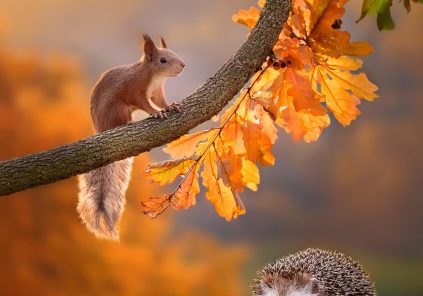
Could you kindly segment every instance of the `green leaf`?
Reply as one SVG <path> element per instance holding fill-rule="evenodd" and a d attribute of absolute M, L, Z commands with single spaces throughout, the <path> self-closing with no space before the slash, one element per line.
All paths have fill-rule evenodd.
<path fill-rule="evenodd" d="M 361 20 L 368 15 L 377 15 L 377 26 L 380 31 L 391 30 L 395 29 L 395 23 L 392 18 L 390 9 L 392 4 L 392 0 L 364 0 L 363 2 L 361 14 L 359 18 L 356 22 L 357 23 Z M 410 8 L 410 0 L 404 0 L 404 6 L 408 11 Z M 418 0 L 419 2 L 423 2 L 423 0 Z"/>
<path fill-rule="evenodd" d="M 364 0 L 363 3 L 362 7 L 362 11 L 360 17 L 356 22 L 357 23 L 363 19 L 366 15 L 375 15 L 380 12 L 383 7 L 388 4 L 391 4 L 391 0 Z"/>
<path fill-rule="evenodd" d="M 391 8 L 391 1 L 387 1 L 389 2 L 383 4 L 379 9 L 378 15 L 377 18 L 377 24 L 378 28 L 380 31 L 389 30 L 393 30 L 395 27 L 395 23 L 392 18 L 391 13 L 390 6 Z"/>

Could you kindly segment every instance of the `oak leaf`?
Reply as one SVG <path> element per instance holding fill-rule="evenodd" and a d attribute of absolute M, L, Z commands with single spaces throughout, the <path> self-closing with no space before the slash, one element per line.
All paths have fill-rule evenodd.
<path fill-rule="evenodd" d="M 206 197 L 215 207 L 217 213 L 228 221 L 234 218 L 236 218 L 240 215 L 245 213 L 245 208 L 238 194 L 235 189 L 225 184 L 222 178 L 224 175 L 218 172 L 218 157 L 214 148 L 210 148 L 204 155 L 204 167 L 201 176 L 203 181 L 203 185 L 207 188 Z"/>
<path fill-rule="evenodd" d="M 147 169 L 144 174 L 145 176 L 150 178 L 153 182 L 158 183 L 161 185 L 172 183 L 177 177 L 185 174 L 189 171 L 191 167 L 196 161 L 196 160 L 188 158 L 182 158 L 184 159 L 179 159 L 164 161 L 166 162 L 157 163 L 149 165 Z"/>
<path fill-rule="evenodd" d="M 360 103 L 360 98 L 371 101 L 378 97 L 374 92 L 377 90 L 377 87 L 369 81 L 364 73 L 354 75 L 347 71 L 342 71 L 322 66 L 317 66 L 318 79 L 317 80 L 321 86 L 321 93 L 325 96 L 327 106 L 334 114 L 337 119 L 342 125 L 347 126 L 361 113 L 356 106 Z"/>
<path fill-rule="evenodd" d="M 205 141 L 215 133 L 217 129 L 208 129 L 210 130 L 205 130 L 190 134 L 185 135 L 167 145 L 164 151 L 170 155 L 175 158 L 179 158 L 192 156 L 196 151 L 198 143 Z"/>
<path fill-rule="evenodd" d="M 242 24 L 247 26 L 249 29 L 253 29 L 256 24 L 258 20 L 260 15 L 260 11 L 256 7 L 252 7 L 247 10 L 243 9 L 239 10 L 237 14 L 233 15 L 232 20 L 236 23 Z"/>
<path fill-rule="evenodd" d="M 176 208 L 182 208 L 186 209 L 191 206 L 195 205 L 196 201 L 195 197 L 200 193 L 200 189 L 198 177 L 198 171 L 201 165 L 199 162 L 195 166 L 179 186 L 179 187 L 174 194 L 174 199 L 173 206 Z"/>
<path fill-rule="evenodd" d="M 224 151 L 220 157 L 223 168 L 229 180 L 224 179 L 225 185 L 233 187 L 237 192 L 242 192 L 244 187 L 246 187 L 253 191 L 257 191 L 260 180 L 259 170 L 256 165 L 252 162 L 242 157 L 237 156 L 232 150 L 233 149 L 228 149 L 228 151 Z"/>
<path fill-rule="evenodd" d="M 333 26 L 336 21 L 342 18 L 345 12 L 345 8 L 343 6 L 348 0 L 330 0 L 327 7 L 321 16 L 316 22 L 309 36 L 309 43 L 314 53 L 324 54 L 325 55 L 335 57 L 339 57 L 343 55 L 354 56 L 363 56 L 368 55 L 373 52 L 373 49 L 368 42 L 350 42 L 350 34 Z"/>
<path fill-rule="evenodd" d="M 349 33 L 341 30 L 341 18 L 345 12 L 344 5 L 348 0 L 294 0 L 290 16 L 269 56 L 260 70 L 251 78 L 246 87 L 220 117 L 220 127 L 187 135 L 168 145 L 164 150 L 177 160 L 150 166 L 147 175 L 155 181 L 163 184 L 171 182 L 181 175 L 183 179 L 174 192 L 151 200 L 144 204 L 150 216 L 158 215 L 171 205 L 175 208 L 187 208 L 195 204 L 196 198 L 200 191 L 199 174 L 202 179 L 202 184 L 206 189 L 205 196 L 214 206 L 217 213 L 228 221 L 246 212 L 239 194 L 245 187 L 256 191 L 260 182 L 258 166 L 274 165 L 275 158 L 271 151 L 277 138 L 276 126 L 280 126 L 297 140 L 303 139 L 308 143 L 317 140 L 330 122 L 328 111 L 332 112 L 337 120 L 346 127 L 361 113 L 357 107 L 362 99 L 370 101 L 375 100 L 377 87 L 369 81 L 364 73 L 355 73 L 362 67 L 362 62 L 354 57 L 367 55 L 373 51 L 368 42 L 351 42 Z M 246 10 L 240 10 L 233 18 L 234 22 L 245 25 L 251 29 L 259 19 L 260 11 L 256 6 Z M 259 7 L 263 6 L 265 1 L 259 0 Z"/>

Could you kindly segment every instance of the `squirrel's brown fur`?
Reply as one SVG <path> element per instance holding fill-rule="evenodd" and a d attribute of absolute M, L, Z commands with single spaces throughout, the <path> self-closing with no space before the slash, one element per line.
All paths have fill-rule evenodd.
<path fill-rule="evenodd" d="M 166 43 L 161 39 L 162 48 L 157 48 L 154 43 L 148 35 L 144 35 L 144 56 L 136 63 L 116 67 L 104 73 L 93 89 L 91 97 L 91 115 L 96 132 L 102 132 L 130 122 L 132 109 L 136 108 L 141 109 L 155 117 L 166 118 L 166 111 L 181 111 L 179 105 L 175 103 L 170 105 L 166 103 L 164 91 L 164 83 L 166 78 L 179 75 L 185 66 L 181 58 L 166 47 Z M 125 193 L 128 186 L 133 159 L 129 158 L 124 160 L 115 162 L 101 168 L 92 171 L 79 177 L 79 202 L 77 208 L 82 220 L 89 230 L 99 237 L 113 239 L 118 239 L 116 225 L 123 211 L 125 202 Z"/>

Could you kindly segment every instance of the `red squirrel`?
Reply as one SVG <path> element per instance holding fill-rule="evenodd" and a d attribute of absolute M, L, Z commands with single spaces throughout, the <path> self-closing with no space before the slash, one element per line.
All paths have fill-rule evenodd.
<path fill-rule="evenodd" d="M 136 63 L 116 67 L 104 73 L 94 87 L 92 92 L 90 110 L 95 131 L 99 133 L 131 122 L 131 113 L 134 108 L 142 109 L 153 117 L 162 119 L 167 117 L 167 111 L 173 111 L 182 112 L 179 103 L 167 104 L 165 99 L 164 86 L 166 78 L 178 76 L 185 67 L 183 60 L 175 53 L 167 48 L 165 41 L 161 37 L 161 47 L 157 48 L 152 40 L 148 35 L 144 35 L 144 56 Z M 79 177 L 79 200 L 77 208 L 81 219 L 88 229 L 98 237 L 118 240 L 119 236 L 116 227 L 125 205 L 125 194 L 129 183 L 133 158 L 129 158 L 124 160 L 118 161 L 80 176 Z"/>

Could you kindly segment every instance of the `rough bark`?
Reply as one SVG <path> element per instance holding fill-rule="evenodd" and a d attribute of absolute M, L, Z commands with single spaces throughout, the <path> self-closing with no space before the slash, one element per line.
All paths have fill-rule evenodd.
<path fill-rule="evenodd" d="M 150 118 L 98 134 L 80 141 L 50 150 L 0 162 L 0 195 L 6 195 L 33 187 L 50 183 L 93 170 L 115 161 L 134 156 L 170 142 L 187 133 L 192 129 L 218 113 L 239 91 L 260 66 L 271 51 L 284 23 L 288 17 L 291 5 L 291 0 L 268 0 L 263 10 L 259 21 L 245 42 L 229 60 L 210 78 L 197 90 L 182 101 L 183 113 L 171 114 L 168 119 L 164 120 Z"/>

